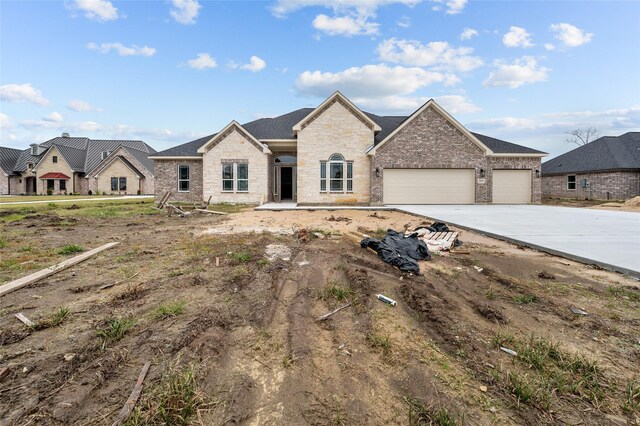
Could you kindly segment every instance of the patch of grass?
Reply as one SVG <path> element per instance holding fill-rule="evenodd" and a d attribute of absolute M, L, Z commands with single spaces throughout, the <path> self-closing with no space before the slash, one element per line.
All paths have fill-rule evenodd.
<path fill-rule="evenodd" d="M 515 337 L 513 333 L 506 331 L 498 331 L 494 336 L 492 340 L 494 346 L 501 347 L 499 346 L 513 345 L 515 341 Z"/>
<path fill-rule="evenodd" d="M 57 254 L 62 255 L 66 255 L 78 253 L 82 252 L 85 250 L 82 246 L 75 244 L 68 244 L 58 249 Z"/>
<path fill-rule="evenodd" d="M 129 426 L 154 425 L 187 425 L 200 407 L 204 405 L 204 399 L 198 388 L 195 372 L 193 366 L 180 371 L 172 369 L 162 378 L 160 383 L 152 387 L 135 409 L 129 419 L 122 424 Z"/>
<path fill-rule="evenodd" d="M 618 298 L 627 299 L 636 302 L 640 302 L 640 291 L 636 291 L 622 287 L 609 286 L 607 289 L 607 292 L 614 297 Z"/>
<path fill-rule="evenodd" d="M 291 353 L 284 355 L 282 362 L 282 366 L 285 368 L 289 368 L 292 367 L 295 360 L 295 359 Z"/>
<path fill-rule="evenodd" d="M 404 397 L 405 402 L 408 404 L 408 424 L 411 426 L 425 425 L 434 426 L 456 426 L 465 422 L 462 419 L 462 423 L 458 423 L 455 416 L 444 406 L 428 406 L 417 400 Z"/>
<path fill-rule="evenodd" d="M 31 252 L 33 249 L 33 247 L 29 245 L 21 247 L 17 250 L 20 252 Z"/>
<path fill-rule="evenodd" d="M 525 294 L 521 295 L 515 296 L 513 298 L 514 302 L 518 303 L 519 304 L 527 304 L 534 303 L 538 301 L 538 297 L 534 295 L 530 294 Z"/>
<path fill-rule="evenodd" d="M 171 278 L 179 276 L 186 274 L 185 273 L 184 271 L 176 270 L 172 270 L 167 276 Z"/>
<path fill-rule="evenodd" d="M 389 357 L 393 354 L 392 348 L 392 344 L 389 335 L 381 335 L 373 332 L 366 335 L 366 340 L 371 347 L 375 349 L 381 349 L 384 357 Z"/>
<path fill-rule="evenodd" d="M 532 402 L 535 396 L 534 390 L 534 386 L 530 383 L 530 379 L 527 375 L 511 372 L 507 372 L 507 380 L 510 393 L 516 398 L 518 404 L 523 403 L 527 403 Z"/>
<path fill-rule="evenodd" d="M 8 244 L 6 239 L 4 238 L 0 238 L 0 249 L 7 247 Z"/>
<path fill-rule="evenodd" d="M 381 239 L 385 237 L 387 233 L 387 229 L 378 227 L 372 234 L 372 237 L 377 239 Z"/>
<path fill-rule="evenodd" d="M 186 301 L 177 301 L 175 302 L 161 305 L 157 308 L 155 312 L 155 316 L 163 319 L 171 317 L 175 317 L 183 312 L 186 305 Z"/>
<path fill-rule="evenodd" d="M 106 348 L 108 344 L 121 340 L 130 329 L 134 327 L 135 321 L 132 319 L 115 318 L 107 321 L 106 327 L 98 330 L 97 334 L 102 340 L 102 349 Z"/>
<path fill-rule="evenodd" d="M 625 388 L 624 395 L 624 399 L 621 408 L 627 413 L 631 414 L 640 411 L 640 383 L 637 379 L 633 379 L 628 382 Z"/>
<path fill-rule="evenodd" d="M 351 298 L 354 294 L 353 290 L 349 288 L 341 286 L 336 282 L 331 281 L 324 290 L 321 297 L 324 300 L 329 300 L 333 299 L 338 301 L 343 302 Z"/>
<path fill-rule="evenodd" d="M 265 258 L 261 258 L 256 262 L 258 266 L 262 267 L 270 264 L 270 262 L 269 260 Z"/>
<path fill-rule="evenodd" d="M 244 252 L 233 252 L 229 254 L 229 257 L 234 260 L 244 263 L 245 263 L 249 262 L 252 258 L 251 254 Z"/>
<path fill-rule="evenodd" d="M 53 210 L 58 208 L 58 205 L 56 203 L 52 202 L 51 202 L 47 204 L 48 209 Z"/>
<path fill-rule="evenodd" d="M 66 307 L 60 307 L 50 315 L 39 320 L 35 322 L 31 328 L 34 330 L 40 330 L 48 328 L 55 327 L 61 324 L 70 314 L 70 310 Z"/>
<path fill-rule="evenodd" d="M 485 292 L 484 294 L 487 299 L 490 300 L 494 300 L 496 297 L 496 291 L 493 287 L 489 287 Z"/>

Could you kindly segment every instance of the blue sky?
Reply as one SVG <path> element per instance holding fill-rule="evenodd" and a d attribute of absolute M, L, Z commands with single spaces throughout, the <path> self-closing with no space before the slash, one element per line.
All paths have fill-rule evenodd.
<path fill-rule="evenodd" d="M 335 90 L 340 90 L 362 109 L 379 114 L 407 115 L 432 97 L 471 130 L 550 152 L 550 158 L 575 147 L 565 141 L 569 130 L 594 126 L 602 136 L 640 130 L 640 2 L 405 0 L 315 0 L 233 1 L 222 2 L 195 0 L 139 1 L 79 0 L 59 1 L 0 1 L 0 145 L 23 148 L 66 132 L 96 138 L 142 139 L 160 150 L 218 131 L 233 119 L 244 122 L 318 104 Z"/>

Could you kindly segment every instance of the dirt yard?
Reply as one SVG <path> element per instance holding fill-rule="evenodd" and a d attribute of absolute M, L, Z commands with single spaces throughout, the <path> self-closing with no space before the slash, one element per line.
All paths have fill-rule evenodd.
<path fill-rule="evenodd" d="M 7 366 L 10 372 L 0 379 L 0 425 L 111 425 L 126 401 L 145 362 L 151 362 L 139 402 L 125 424 L 266 425 L 521 425 L 611 425 L 640 424 L 640 288 L 637 280 L 471 233 L 461 232 L 462 245 L 446 256 L 436 255 L 421 265 L 422 275 L 404 275 L 358 244 L 363 234 L 382 236 L 387 228 L 401 230 L 421 224 L 424 219 L 396 212 L 336 211 L 255 212 L 247 208 L 226 216 L 169 217 L 141 203 L 114 206 L 69 208 L 57 206 L 29 211 L 0 210 L 0 284 L 115 240 L 121 244 L 42 281 L 0 297 L 0 371 Z M 396 308 L 376 300 L 378 292 L 398 301 Z M 28 328 L 13 316 L 20 311 L 36 324 Z M 354 303 L 321 322 L 316 318 L 350 302 Z M 574 314 L 569 308 L 583 309 L 588 315 Z M 500 346 L 517 352 L 516 357 L 500 350 Z"/>

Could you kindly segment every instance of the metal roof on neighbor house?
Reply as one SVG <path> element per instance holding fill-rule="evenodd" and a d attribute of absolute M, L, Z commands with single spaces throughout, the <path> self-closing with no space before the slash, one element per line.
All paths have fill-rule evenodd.
<path fill-rule="evenodd" d="M 640 170 L 640 132 L 629 132 L 617 137 L 605 136 L 550 160 L 542 164 L 542 175 L 550 175 L 589 172 L 623 170 Z"/>
<path fill-rule="evenodd" d="M 148 145 L 142 141 L 136 140 L 89 140 L 87 146 L 86 160 L 84 166 L 84 171 L 89 172 L 99 164 L 102 160 L 102 152 L 112 152 L 120 147 L 131 148 L 148 154 L 154 154 L 156 151 Z"/>
<path fill-rule="evenodd" d="M 85 155 L 86 151 L 68 146 L 64 145 L 59 145 L 55 144 L 57 145 L 53 145 L 60 153 L 71 169 L 75 172 L 84 172 L 84 167 Z"/>
<path fill-rule="evenodd" d="M 13 169 L 22 151 L 17 149 L 6 147 L 0 147 L 0 170 L 6 174 L 9 175 L 13 174 Z"/>

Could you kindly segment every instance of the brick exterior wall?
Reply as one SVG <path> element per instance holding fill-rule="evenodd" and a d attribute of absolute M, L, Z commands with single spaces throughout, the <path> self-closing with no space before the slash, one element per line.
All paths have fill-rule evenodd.
<path fill-rule="evenodd" d="M 298 133 L 297 138 L 297 200 L 299 204 L 368 204 L 370 200 L 370 157 L 364 152 L 373 144 L 374 132 L 358 117 L 340 102 L 334 102 Z M 320 193 L 320 162 L 329 160 L 330 155 L 339 153 L 348 161 L 353 161 L 353 193 Z M 329 170 L 327 165 L 327 175 Z"/>
<path fill-rule="evenodd" d="M 260 204 L 268 201 L 269 166 L 269 155 L 262 152 L 261 148 L 256 147 L 247 137 L 234 128 L 220 140 L 203 155 L 203 199 L 207 200 L 211 196 L 212 202 L 246 203 L 251 204 Z M 222 166 L 223 162 L 248 163 L 248 192 L 241 192 L 235 191 L 237 174 L 234 165 L 234 192 L 222 192 Z"/>
<path fill-rule="evenodd" d="M 154 184 L 154 194 L 157 202 L 168 190 L 174 193 L 170 200 L 184 202 L 199 202 L 203 200 L 203 190 L 202 183 L 203 173 L 202 160 L 154 160 L 154 173 L 155 177 Z M 178 182 L 177 177 L 178 165 L 190 165 L 190 192 L 178 192 Z"/>
<path fill-rule="evenodd" d="M 490 184 L 492 190 L 492 173 L 494 169 L 500 169 L 531 170 L 531 181 L 532 187 L 531 202 L 534 204 L 540 204 L 542 200 L 542 180 L 540 177 L 536 177 L 535 170 L 541 171 L 541 158 L 523 157 L 489 157 L 489 162 L 490 166 L 487 171 L 487 183 Z"/>
<path fill-rule="evenodd" d="M 0 172 L 0 195 L 8 195 L 10 190 L 10 177 L 5 175 L 4 172 Z"/>
<path fill-rule="evenodd" d="M 62 173 L 71 178 L 66 181 L 66 191 L 61 191 L 59 187 L 59 180 L 55 178 L 54 183 L 53 195 L 58 194 L 77 192 L 77 186 L 74 190 L 74 180 L 76 176 L 72 169 L 71 169 L 55 146 L 54 145 L 47 153 L 38 164 L 36 169 L 37 179 L 36 189 L 38 194 L 47 194 L 47 180 L 40 179 L 40 177 L 50 172 Z M 53 163 L 53 156 L 57 156 L 57 163 Z"/>
<path fill-rule="evenodd" d="M 584 199 L 588 198 L 595 199 L 625 200 L 640 195 L 640 172 L 626 171 L 610 172 L 558 175 L 554 176 L 543 176 L 542 181 L 542 192 L 545 197 L 550 197 Z M 567 190 L 567 175 L 576 175 L 576 190 Z M 590 185 L 590 188 L 581 188 L 581 180 L 586 178 Z"/>
<path fill-rule="evenodd" d="M 479 146 L 469 139 L 448 120 L 432 107 L 428 107 L 388 141 L 376 151 L 371 163 L 371 204 L 378 205 L 383 204 L 383 180 L 385 168 L 451 168 L 474 169 L 476 174 L 475 187 L 475 202 L 481 204 L 492 203 L 492 168 L 501 169 L 530 169 L 532 173 L 532 203 L 541 203 L 541 187 L 540 178 L 535 178 L 535 169 L 540 170 L 540 158 L 512 157 L 487 157 Z M 485 169 L 485 179 L 480 179 L 480 169 Z M 379 169 L 379 177 L 376 177 L 376 169 Z"/>
<path fill-rule="evenodd" d="M 79 184 L 80 192 L 85 194 L 90 190 L 95 194 L 97 190 L 102 192 L 111 193 L 120 193 L 117 191 L 111 191 L 110 177 L 127 177 L 127 194 L 136 194 L 139 188 L 142 194 L 154 194 L 154 178 L 153 171 L 149 171 L 133 156 L 125 149 L 120 148 L 111 155 L 123 157 L 133 165 L 145 177 L 141 179 L 122 162 L 117 159 L 104 169 L 99 166 L 95 170 L 90 176 L 80 179 L 83 182 Z"/>

